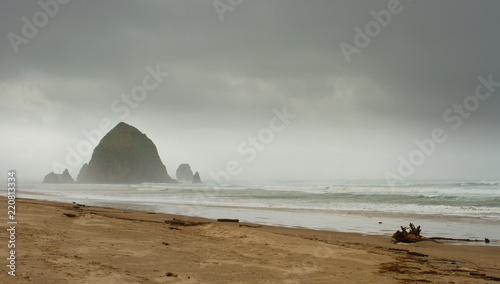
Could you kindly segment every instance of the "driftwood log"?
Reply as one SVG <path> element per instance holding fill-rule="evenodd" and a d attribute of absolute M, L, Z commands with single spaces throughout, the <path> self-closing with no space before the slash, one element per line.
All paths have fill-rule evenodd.
<path fill-rule="evenodd" d="M 218 222 L 239 222 L 239 219 L 232 219 L 220 218 L 222 219 L 217 219 Z"/>
<path fill-rule="evenodd" d="M 483 239 L 485 240 L 471 239 L 456 239 L 452 238 L 436 237 L 432 237 L 430 238 L 425 238 L 425 240 L 435 241 L 440 240 L 460 241 L 467 242 L 483 242 L 488 243 L 490 242 L 488 238 Z"/>
<path fill-rule="evenodd" d="M 187 226 L 195 226 L 207 224 L 210 222 L 203 222 L 187 221 L 176 219 L 175 218 L 171 220 L 165 220 L 165 223 L 172 225 Z"/>
<path fill-rule="evenodd" d="M 482 240 L 472 239 L 458 239 L 452 238 L 434 237 L 428 238 L 424 237 L 420 234 L 421 232 L 421 226 L 415 227 L 413 223 L 409 223 L 409 227 L 405 227 L 401 226 L 401 230 L 395 232 L 392 237 L 396 243 L 400 242 L 407 243 L 415 243 L 421 241 L 431 241 L 446 240 L 453 241 L 474 242 L 479 242 Z M 485 243 L 489 243 L 490 241 L 487 237 L 484 240 Z"/>

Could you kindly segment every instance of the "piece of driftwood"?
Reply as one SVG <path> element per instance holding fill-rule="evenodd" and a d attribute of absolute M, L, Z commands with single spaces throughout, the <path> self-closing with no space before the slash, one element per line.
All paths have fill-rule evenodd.
<path fill-rule="evenodd" d="M 239 227 L 243 227 L 256 228 L 262 228 L 262 227 L 261 225 L 257 225 L 243 224 L 239 224 Z"/>
<path fill-rule="evenodd" d="M 219 222 L 239 222 L 239 219 L 231 219 L 221 218 L 216 220 Z"/>
<path fill-rule="evenodd" d="M 418 242 L 423 240 L 424 239 L 420 234 L 421 231 L 420 226 L 416 227 L 411 223 L 410 222 L 409 227 L 405 227 L 401 226 L 401 231 L 397 231 L 393 234 L 392 238 L 393 238 L 395 242 L 412 243 Z"/>
<path fill-rule="evenodd" d="M 401 230 L 395 232 L 392 237 L 396 243 L 400 242 L 405 243 L 415 243 L 421 241 L 432 241 L 445 240 L 451 241 L 474 242 L 479 242 L 482 240 L 472 239 L 458 239 L 454 238 L 434 237 L 426 238 L 421 235 L 421 226 L 415 227 L 413 223 L 409 223 L 409 227 L 405 227 L 401 226 Z M 484 242 L 489 244 L 490 240 L 485 237 Z"/>
<path fill-rule="evenodd" d="M 77 217 L 77 215 L 76 214 L 68 213 L 63 213 L 63 215 L 64 215 L 71 218 Z"/>
<path fill-rule="evenodd" d="M 165 223 L 172 225 L 187 226 L 194 226 L 207 224 L 210 222 L 203 222 L 187 221 L 176 219 L 175 218 L 171 220 L 165 220 Z"/>
<path fill-rule="evenodd" d="M 483 242 L 483 240 L 473 239 L 460 239 L 452 238 L 436 237 L 432 237 L 430 238 L 426 238 L 423 240 L 429 240 L 433 241 L 442 240 L 456 241 L 469 242 Z M 485 238 L 484 241 L 485 243 L 489 243 L 490 242 L 488 238 Z"/>

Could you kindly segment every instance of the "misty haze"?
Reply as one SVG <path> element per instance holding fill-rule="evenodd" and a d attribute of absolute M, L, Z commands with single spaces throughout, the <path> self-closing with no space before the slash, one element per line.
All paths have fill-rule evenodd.
<path fill-rule="evenodd" d="M 2 132 L 0 170 L 5 176 L 0 195 L 8 230 L 0 235 L 12 241 L 1 247 L 6 261 L 0 277 L 1 283 L 165 283 L 176 280 L 192 283 L 389 283 L 418 281 L 441 283 L 467 283 L 500 280 L 500 131 L 500 35 L 500 3 L 493 1 L 426 1 L 396 0 L 328 1 L 264 0 L 102 1 L 38 0 L 0 2 L 0 121 Z M 408 224 L 421 225 L 421 232 Z M 401 251 L 410 255 L 401 261 Z M 98 239 L 104 243 L 86 245 Z"/>

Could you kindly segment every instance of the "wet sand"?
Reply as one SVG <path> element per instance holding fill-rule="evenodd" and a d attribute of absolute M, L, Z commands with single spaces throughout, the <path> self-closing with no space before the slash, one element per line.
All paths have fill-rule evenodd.
<path fill-rule="evenodd" d="M 9 276 L 7 267 L 3 264 L 0 283 L 427 283 L 500 283 L 500 246 L 453 245 L 428 242 L 407 245 L 395 244 L 386 236 L 365 236 L 357 234 L 265 226 L 247 227 L 237 223 L 223 223 L 207 219 L 102 207 L 80 206 L 76 208 L 71 204 L 25 199 L 16 199 L 16 277 Z M 0 251 L 6 264 L 8 232 L 4 229 L 0 231 Z M 4 212 L 0 219 L 7 229 L 7 201 L 5 197 L 0 197 L 0 212 Z M 193 226 L 164 223 L 173 218 L 204 223 Z"/>

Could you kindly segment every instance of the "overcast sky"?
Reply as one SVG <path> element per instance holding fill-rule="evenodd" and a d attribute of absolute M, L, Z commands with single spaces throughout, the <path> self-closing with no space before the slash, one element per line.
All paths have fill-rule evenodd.
<path fill-rule="evenodd" d="M 239 173 L 231 175 L 231 180 L 302 179 L 384 179 L 388 172 L 410 179 L 500 180 L 500 73 L 500 1 L 401 1 L 399 6 L 393 1 L 277 1 L 234 0 L 202 1 L 69 1 L 53 2 L 44 9 L 35 1 L 20 0 L 0 2 L 0 78 L 1 172 L 16 169 L 20 178 L 41 181 L 57 164 L 67 166 L 75 179 L 81 165 L 90 160 L 91 154 L 82 147 L 92 142 L 84 132 L 98 133 L 101 123 L 110 122 L 113 126 L 122 121 L 135 126 L 153 140 L 170 175 L 174 177 L 178 164 L 187 163 L 206 181 L 210 179 L 210 172 L 219 173 L 235 161 Z M 435 128 L 440 128 L 447 141 L 436 142 L 433 153 L 420 155 L 415 140 L 431 139 Z M 284 109 L 292 117 L 284 122 L 275 113 Z M 401 171 L 402 158 L 416 169 Z M 138 100 L 122 101 L 122 96 L 129 96 L 134 91 Z M 70 161 L 66 158 L 72 150 L 81 152 Z M 453 106 L 468 103 L 461 114 Z M 481 87 L 480 77 L 494 82 Z M 249 136 L 262 137 L 250 143 Z"/>

